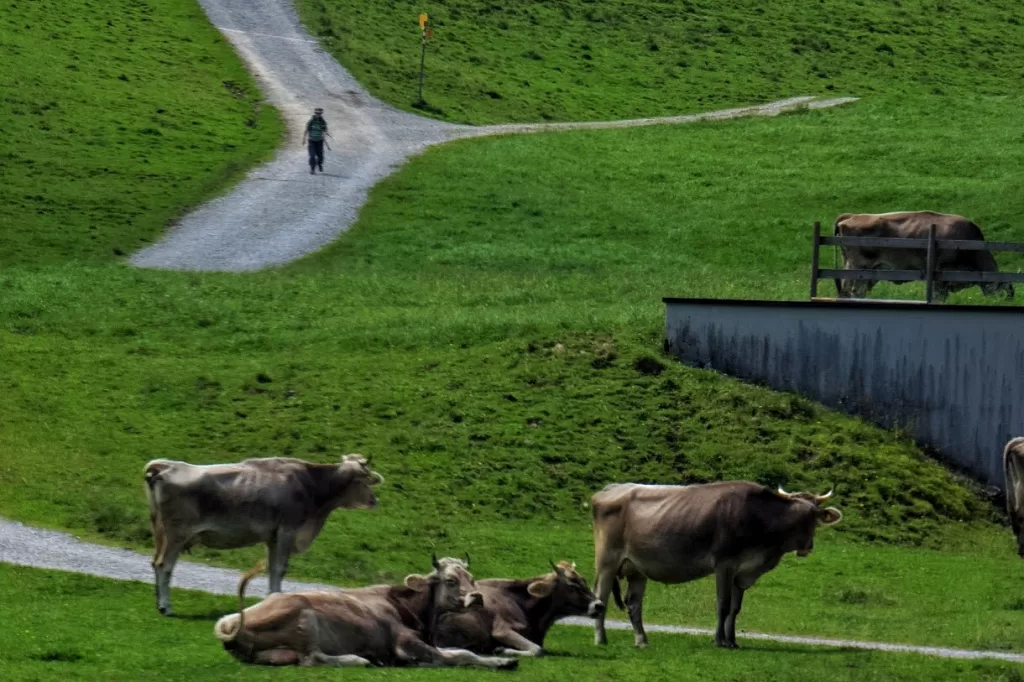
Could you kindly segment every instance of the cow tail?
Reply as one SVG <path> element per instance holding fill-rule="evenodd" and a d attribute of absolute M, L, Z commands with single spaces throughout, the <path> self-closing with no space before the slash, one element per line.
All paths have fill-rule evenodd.
<path fill-rule="evenodd" d="M 159 460 L 155 460 L 146 464 L 144 471 L 145 490 L 148 504 L 153 515 L 157 510 L 158 498 L 157 485 L 162 480 L 162 476 L 168 467 L 168 464 Z"/>
<path fill-rule="evenodd" d="M 621 610 L 625 610 L 625 606 L 622 600 L 621 592 L 620 587 L 618 576 L 613 579 L 612 586 L 612 593 L 616 606 Z"/>
<path fill-rule="evenodd" d="M 260 560 L 254 567 L 244 574 L 240 581 L 238 591 L 239 607 L 237 618 L 234 613 L 218 620 L 215 626 L 215 636 L 224 643 L 233 642 L 240 636 L 244 628 L 245 592 L 250 581 L 264 569 L 264 561 Z"/>

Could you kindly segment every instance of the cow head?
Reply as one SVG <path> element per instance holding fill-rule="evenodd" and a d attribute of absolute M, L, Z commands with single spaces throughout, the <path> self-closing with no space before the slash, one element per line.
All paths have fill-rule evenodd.
<path fill-rule="evenodd" d="M 832 496 L 832 490 L 823 495 L 816 495 L 812 493 L 802 492 L 788 493 L 780 487 L 777 494 L 781 497 L 795 504 L 793 511 L 795 515 L 795 526 L 787 544 L 786 551 L 796 551 L 798 557 L 806 557 L 813 551 L 814 533 L 819 523 L 830 526 L 839 522 L 842 518 L 842 513 L 835 507 L 822 508 L 821 504 Z"/>
<path fill-rule="evenodd" d="M 458 559 L 447 557 L 439 560 L 434 554 L 432 561 L 434 570 L 428 575 L 413 574 L 406 577 L 405 586 L 419 593 L 434 589 L 434 607 L 441 611 L 458 611 L 483 607 L 483 595 L 476 589 L 474 577 L 468 571 L 470 561 L 467 553 L 465 562 Z"/>
<path fill-rule="evenodd" d="M 590 589 L 585 581 L 576 570 L 576 564 L 564 561 L 557 564 L 550 562 L 554 571 L 533 581 L 526 587 L 530 595 L 539 598 L 550 597 L 559 616 L 586 616 L 595 618 L 604 613 L 605 607 L 603 603 Z"/>
<path fill-rule="evenodd" d="M 383 477 L 378 473 L 370 469 L 368 460 L 360 454 L 348 454 L 343 457 L 338 468 L 340 484 L 339 494 L 336 499 L 336 506 L 349 509 L 368 509 L 376 506 L 377 500 L 372 487 L 384 482 Z"/>

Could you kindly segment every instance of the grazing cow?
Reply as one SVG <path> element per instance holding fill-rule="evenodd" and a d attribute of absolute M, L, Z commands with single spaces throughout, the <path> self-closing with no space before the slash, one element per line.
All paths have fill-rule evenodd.
<path fill-rule="evenodd" d="M 290 554 L 304 552 L 317 536 L 330 513 L 337 508 L 360 509 L 374 508 L 377 501 L 371 486 L 384 482 L 383 477 L 368 468 L 367 459 L 353 453 L 344 457 L 339 464 L 316 464 L 290 458 L 249 459 L 238 463 L 199 466 L 177 461 L 154 460 L 145 465 L 144 474 L 155 546 L 154 565 L 157 607 L 164 616 L 171 613 L 169 589 L 172 571 L 181 551 L 198 544 L 221 549 L 238 548 L 263 542 L 268 546 L 269 592 L 280 592 Z"/>
<path fill-rule="evenodd" d="M 498 669 L 516 668 L 516 658 L 482 657 L 463 649 L 438 649 L 426 643 L 439 616 L 446 612 L 483 607 L 483 598 L 475 589 L 467 563 L 449 558 L 440 560 L 433 558 L 434 570 L 428 575 L 408 575 L 402 585 L 381 585 L 358 589 L 272 594 L 256 605 L 244 609 L 244 592 L 249 579 L 259 571 L 259 566 L 244 576 L 239 585 L 239 613 L 223 617 L 215 625 L 214 634 L 235 658 L 249 664 L 320 666 L 416 665 L 427 666 L 475 666 Z"/>
<path fill-rule="evenodd" d="M 440 647 L 459 647 L 483 654 L 526 656 L 543 656 L 543 642 L 550 627 L 559 619 L 571 616 L 596 617 L 604 612 L 604 605 L 588 587 L 585 580 L 577 573 L 575 565 L 564 561 L 556 565 L 552 563 L 553 572 L 539 577 L 523 580 L 490 579 L 477 581 L 476 585 L 484 600 L 484 609 L 464 612 L 448 612 L 441 617 L 434 635 L 433 645 Z"/>
<path fill-rule="evenodd" d="M 1003 455 L 1003 463 L 1005 480 L 1007 512 L 1018 543 L 1018 555 L 1024 560 L 1024 534 L 1021 529 L 1024 524 L 1024 437 L 1018 437 L 1011 440 L 1006 444 Z"/>
<path fill-rule="evenodd" d="M 717 627 L 714 641 L 719 647 L 736 648 L 735 623 L 745 593 L 761 575 L 775 568 L 784 554 L 793 551 L 802 557 L 811 553 L 817 524 L 833 525 L 843 517 L 838 509 L 819 507 L 830 495 L 777 492 L 753 482 L 728 481 L 688 486 L 625 484 L 613 484 L 592 496 L 597 595 L 604 603 L 612 592 L 619 608 L 627 608 L 638 648 L 647 646 L 647 639 L 642 622 L 642 603 L 648 579 L 663 583 L 682 583 L 715 574 L 717 589 Z M 596 618 L 595 643 L 606 644 L 603 614 Z M 628 583 L 624 607 L 617 578 L 625 577 Z"/>
<path fill-rule="evenodd" d="M 930 225 L 936 225 L 936 240 L 984 241 L 984 235 L 978 226 L 962 216 L 925 211 L 876 214 L 841 214 L 834 223 L 834 235 L 845 237 L 908 238 L 927 239 Z M 841 246 L 845 270 L 876 269 L 925 270 L 927 266 L 927 250 L 855 246 Z M 998 266 L 990 251 L 956 251 L 939 249 L 936 255 L 936 270 L 983 272 L 998 272 Z M 835 279 L 838 297 L 866 297 L 876 282 L 864 280 L 849 280 Z M 949 293 L 974 286 L 972 282 L 936 282 L 934 286 L 936 300 L 944 300 Z M 1014 289 L 1011 283 L 990 283 L 980 284 L 982 290 L 987 296 L 1003 289 L 1009 298 L 1013 297 Z"/>

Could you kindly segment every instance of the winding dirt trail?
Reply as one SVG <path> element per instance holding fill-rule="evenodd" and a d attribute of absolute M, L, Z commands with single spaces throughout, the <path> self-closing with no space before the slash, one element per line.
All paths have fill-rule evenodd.
<path fill-rule="evenodd" d="M 153 577 L 149 556 L 132 551 L 84 542 L 68 534 L 35 528 L 19 523 L 0 519 L 0 562 L 46 569 L 62 570 L 115 579 L 136 581 L 152 584 Z M 918 654 L 951 659 L 995 659 L 1024 664 L 1024 654 L 826 638 L 768 634 L 739 631 L 738 638 L 750 640 L 764 640 L 782 643 Z M 236 594 L 240 572 L 180 560 L 175 568 L 173 583 L 175 587 L 226 595 Z M 646 624 L 646 630 L 653 632 L 711 637 L 712 630 L 671 625 Z M 283 587 L 285 591 L 312 589 L 333 589 L 328 585 L 285 580 Z M 570 618 L 560 621 L 563 625 L 592 627 L 591 621 L 581 618 Z M 267 585 L 266 579 L 258 578 L 253 581 L 251 594 L 265 593 Z M 625 621 L 609 620 L 606 625 L 611 630 L 630 630 L 630 625 Z"/>
<path fill-rule="evenodd" d="M 774 115 L 799 108 L 820 108 L 840 105 L 856 98 L 818 100 L 812 97 L 797 97 L 762 105 L 684 116 L 603 122 L 474 126 L 450 124 L 400 111 L 374 98 L 309 35 L 299 21 L 290 0 L 198 0 L 212 22 L 232 44 L 255 77 L 267 99 L 281 112 L 290 129 L 287 142 L 273 160 L 254 169 L 229 193 L 207 203 L 182 218 L 158 242 L 132 255 L 129 262 L 139 267 L 215 271 L 250 271 L 291 262 L 330 243 L 353 223 L 371 187 L 430 145 L 476 136 L 685 123 L 753 115 Z M 334 137 L 334 152 L 328 152 L 324 174 L 310 175 L 301 141 L 302 127 L 315 106 L 323 107 Z"/>

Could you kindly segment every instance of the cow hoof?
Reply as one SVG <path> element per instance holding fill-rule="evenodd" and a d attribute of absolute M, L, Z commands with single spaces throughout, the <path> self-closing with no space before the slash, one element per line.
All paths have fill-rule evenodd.
<path fill-rule="evenodd" d="M 169 616 L 173 615 L 172 608 L 168 605 L 169 606 L 159 606 L 157 607 L 160 614 L 164 616 Z"/>
<path fill-rule="evenodd" d="M 594 644 L 598 646 L 602 646 L 607 645 L 607 638 L 604 636 L 595 636 Z M 1021 557 L 1024 559 L 1024 556 Z"/>
<path fill-rule="evenodd" d="M 648 646 L 648 641 L 646 640 L 642 640 L 640 641 L 636 641 L 635 643 L 635 647 L 639 649 L 646 649 Z"/>
<path fill-rule="evenodd" d="M 725 640 L 721 640 L 715 639 L 714 643 L 718 648 L 734 649 L 738 648 L 735 642 L 730 642 Z"/>
<path fill-rule="evenodd" d="M 500 662 L 497 669 L 504 670 L 516 670 L 519 665 L 519 660 L 516 658 L 507 658 L 503 659 L 499 659 Z"/>

